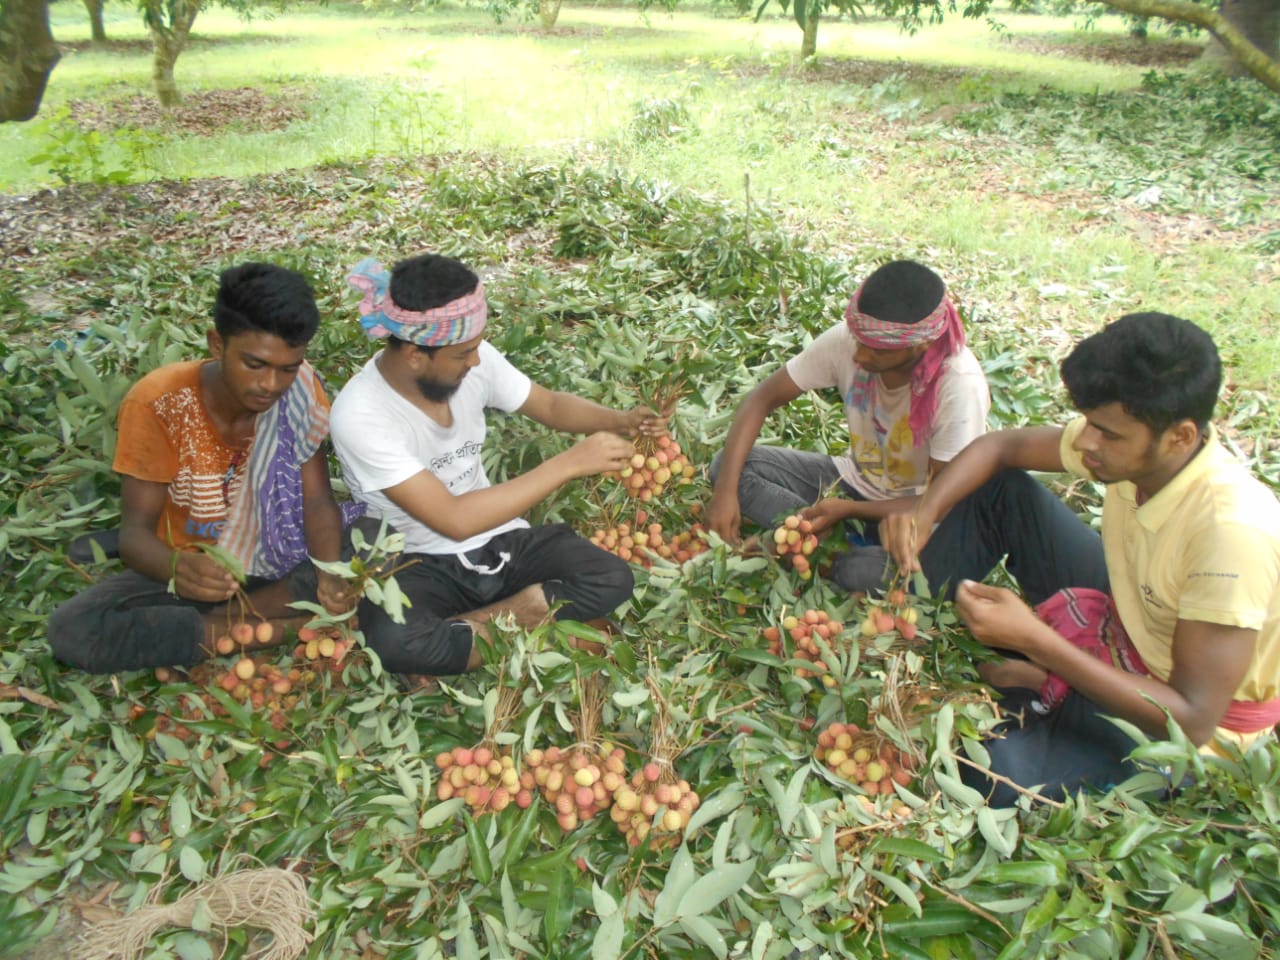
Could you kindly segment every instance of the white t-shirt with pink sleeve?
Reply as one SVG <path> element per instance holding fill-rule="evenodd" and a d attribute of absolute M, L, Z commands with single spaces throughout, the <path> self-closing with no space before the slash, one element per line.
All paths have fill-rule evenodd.
<path fill-rule="evenodd" d="M 930 459 L 947 463 L 984 431 L 991 398 L 982 368 L 967 346 L 943 363 L 936 416 L 924 443 L 916 447 L 909 423 L 911 394 L 909 384 L 889 390 L 876 376 L 874 380 L 875 398 L 865 411 L 852 404 L 852 388 L 858 367 L 854 360 L 857 343 L 844 322 L 839 322 L 817 337 L 803 352 L 787 361 L 786 370 L 801 391 L 838 388 L 844 403 L 850 438 L 849 453 L 832 458 L 843 480 L 867 500 L 883 500 L 920 493 L 927 479 Z"/>

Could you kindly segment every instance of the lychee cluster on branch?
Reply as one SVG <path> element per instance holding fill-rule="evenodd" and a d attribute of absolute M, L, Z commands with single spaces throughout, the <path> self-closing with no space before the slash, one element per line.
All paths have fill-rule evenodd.
<path fill-rule="evenodd" d="M 797 668 L 796 673 L 799 677 L 821 676 L 825 686 L 835 686 L 836 680 L 830 673 L 830 666 L 822 659 L 823 654 L 818 644 L 819 638 L 833 650 L 841 637 L 845 626 L 839 621 L 833 620 L 825 610 L 809 610 L 784 617 L 780 626 L 771 625 L 762 632 L 769 643 L 769 652 L 777 656 L 805 660 L 815 664 L 812 671 L 807 668 Z M 784 636 L 790 639 L 792 648 L 789 655 L 784 644 Z"/>
<path fill-rule="evenodd" d="M 701 801 L 686 780 L 676 778 L 669 764 L 651 760 L 634 773 L 629 783 L 616 792 L 610 816 L 631 846 L 637 846 L 647 839 L 652 847 L 676 845 Z"/>
<path fill-rule="evenodd" d="M 873 602 L 869 605 L 867 613 L 860 625 L 860 633 L 865 639 L 896 631 L 904 640 L 911 641 L 917 637 L 918 610 L 911 604 L 909 595 L 899 587 L 888 591 L 883 600 Z"/>
<path fill-rule="evenodd" d="M 668 435 L 656 438 L 637 437 L 635 441 L 636 450 L 627 466 L 614 474 L 620 481 L 627 495 L 643 502 L 648 502 L 659 496 L 671 485 L 690 483 L 696 474 L 696 469 L 689 461 L 678 443 Z"/>
<path fill-rule="evenodd" d="M 892 744 L 861 728 L 857 724 L 834 722 L 818 735 L 814 757 L 838 777 L 861 788 L 868 796 L 893 795 L 895 783 L 906 787 L 914 779 L 912 759 Z"/>
<path fill-rule="evenodd" d="M 435 764 L 442 774 L 437 787 L 437 798 L 442 801 L 460 796 L 474 815 L 501 811 L 514 802 L 526 808 L 532 800 L 529 795 L 520 803 L 520 775 L 509 753 L 499 753 L 490 745 L 482 744 L 473 748 L 457 747 L 436 755 Z"/>
<path fill-rule="evenodd" d="M 810 557 L 819 545 L 819 539 L 813 531 L 812 522 L 793 513 L 785 518 L 772 534 L 773 547 L 779 558 L 790 562 L 802 580 L 809 580 L 814 574 Z"/>

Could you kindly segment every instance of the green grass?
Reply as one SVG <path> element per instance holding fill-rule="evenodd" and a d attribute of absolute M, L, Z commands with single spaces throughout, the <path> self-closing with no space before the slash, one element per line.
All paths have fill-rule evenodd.
<path fill-rule="evenodd" d="M 458 695 L 407 698 L 357 656 L 344 691 L 321 681 L 291 710 L 287 750 L 261 714 L 206 718 L 187 745 L 159 730 L 214 681 L 158 684 L 148 671 L 94 678 L 54 665 L 44 636 L 47 613 L 84 583 L 61 549 L 76 532 L 118 521 L 118 484 L 109 469 L 117 401 L 142 370 L 197 352 L 218 269 L 251 256 L 299 268 L 312 280 L 325 321 L 309 352 L 331 385 L 343 382 L 368 354 L 342 270 L 360 256 L 442 250 L 486 270 L 494 341 L 540 383 L 624 407 L 678 369 L 689 383 L 674 429 L 694 463 L 705 465 L 723 441 L 738 395 L 837 315 L 855 279 L 878 259 L 911 254 L 939 266 L 967 311 L 971 341 L 988 367 L 996 425 L 1055 422 L 1064 416 L 1054 366 L 1076 335 L 1136 307 L 1172 309 L 1205 324 L 1221 343 L 1234 382 L 1220 419 L 1263 477 L 1280 490 L 1273 393 L 1280 371 L 1275 103 L 1243 84 L 1140 83 L 1141 71 L 1063 59 L 1051 51 L 1099 46 L 1056 18 L 1014 18 L 1016 44 L 964 22 L 905 39 L 889 24 L 824 24 L 817 70 L 794 69 L 798 32 L 788 20 L 749 23 L 696 11 L 644 19 L 624 8 L 570 8 L 553 37 L 452 7 L 397 18 L 334 6 L 246 24 L 216 10 L 198 20 L 199 42 L 179 61 L 178 82 L 189 93 L 253 86 L 301 112 L 280 130 L 84 132 L 58 115 L 75 98 L 106 102 L 116 117 L 147 89 L 148 56 L 132 9 L 111 8 L 115 52 L 75 52 L 58 69 L 40 122 L 0 126 L 0 188 L 16 194 L 60 181 L 174 178 L 110 191 L 83 184 L 22 200 L 0 195 L 0 219 L 20 235 L 14 270 L 0 274 L 4 313 L 0 554 L 10 573 L 10 617 L 0 634 L 0 688 L 52 698 L 0 700 L 0 832 L 0 954 L 54 960 L 72 955 L 72 901 L 136 906 L 161 887 L 172 897 L 200 872 L 232 868 L 238 851 L 300 864 L 319 909 L 307 958 L 479 956 L 470 939 L 535 956 L 706 957 L 723 937 L 736 955 L 826 951 L 837 956 L 1139 955 L 1160 936 L 1186 957 L 1254 957 L 1275 930 L 1276 853 L 1256 836 L 1274 830 L 1280 755 L 1272 743 L 1240 766 L 1211 765 L 1201 786 L 1150 804 L 1120 794 L 1017 814 L 1018 841 L 941 776 L 954 744 L 990 721 L 989 708 L 964 696 L 896 731 L 928 755 L 919 807 L 901 827 L 873 823 L 808 761 L 815 734 L 831 719 L 869 720 L 903 680 L 959 694 L 972 675 L 972 643 L 947 604 L 926 607 L 927 644 L 904 655 L 865 641 L 841 654 L 835 689 L 765 661 L 761 628 L 804 606 L 829 607 L 852 626 L 867 607 L 774 564 L 753 565 L 720 550 L 681 572 L 640 570 L 609 674 L 606 734 L 644 755 L 654 723 L 644 684 L 658 683 L 689 746 L 676 766 L 719 811 L 674 855 L 628 848 L 604 819 L 565 836 L 542 804 L 478 821 L 438 815 L 429 757 L 482 736 L 482 699 L 500 674 L 530 682 L 514 730 L 536 743 L 563 742 L 578 660 L 528 657 L 457 680 Z M 566 520 L 582 532 L 635 512 L 610 481 L 569 484 L 539 506 L 533 520 Z M 771 440 L 817 450 L 843 443 L 839 406 L 807 396 L 766 427 Z M 490 476 L 526 471 L 563 442 L 505 417 L 493 423 Z M 704 476 L 648 507 L 669 533 L 687 526 L 710 492 Z M 154 956 L 209 957 L 209 944 L 189 932 L 159 934 Z M 1143 748 L 1177 782 L 1195 755 L 1182 741 Z M 608 946 L 608 905 L 630 895 L 622 948 Z M 88 33 L 71 0 L 54 7 L 63 40 Z M 702 923 L 687 929 L 649 907 L 677 901 Z M 251 935 L 233 929 L 227 956 L 248 955 Z M 561 644 L 545 627 L 517 648 Z M 872 878 L 876 871 L 927 888 L 902 890 Z M 1134 202 L 1152 184 L 1165 191 L 1155 208 Z M 713 904 L 708 882 L 743 891 Z M 1073 506 L 1095 506 L 1092 488 L 1076 488 Z"/>
<path fill-rule="evenodd" d="M 465 150 L 557 165 L 567 158 L 645 176 L 744 204 L 748 197 L 778 213 L 813 246 L 858 265 L 880 256 L 909 252 L 938 263 L 967 302 L 991 301 L 998 316 L 1022 328 L 1088 330 L 1126 308 L 1156 307 L 1188 315 L 1220 335 L 1241 383 L 1269 388 L 1277 381 L 1280 291 L 1267 264 L 1280 240 L 1274 206 L 1280 145 L 1264 142 L 1277 117 L 1218 121 L 1218 99 L 1187 119 L 1177 98 L 1133 97 L 1147 67 L 1098 63 L 1079 57 L 1125 40 L 1119 19 L 1107 18 L 1086 34 L 1062 17 L 1002 14 L 1006 35 L 962 18 L 907 36 L 893 22 L 822 22 L 817 66 L 797 68 L 798 30 L 789 18 L 771 15 L 758 22 L 704 7 L 641 15 L 629 7 L 567 7 L 550 37 L 519 21 L 495 25 L 484 11 L 445 5 L 425 12 L 391 15 L 345 5 L 292 11 L 282 17 L 245 22 L 221 8 L 200 14 L 194 44 L 178 61 L 177 82 L 186 93 L 252 86 L 302 106 L 306 115 L 278 131 L 253 132 L 252 122 L 196 135 L 168 129 L 103 135 L 93 144 L 58 112 L 71 101 L 147 95 L 150 65 L 143 26 L 129 7 L 109 7 L 109 51 L 77 47 L 55 71 L 41 120 L 0 126 L 0 191 L 20 192 L 59 182 L 47 164 L 28 161 L 62 135 L 71 179 L 241 177 L 382 155 L 411 157 Z M 87 22 L 78 6 L 54 6 L 54 32 L 64 43 L 87 40 Z M 1163 188 L 1162 204 L 1147 212 L 1131 202 L 1152 184 Z"/>

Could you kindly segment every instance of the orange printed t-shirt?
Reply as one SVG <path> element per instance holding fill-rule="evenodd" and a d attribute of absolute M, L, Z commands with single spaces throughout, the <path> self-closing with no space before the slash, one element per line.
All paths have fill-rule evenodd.
<path fill-rule="evenodd" d="M 119 474 L 168 485 L 168 496 L 157 525 L 157 537 L 177 549 L 196 542 L 216 542 L 226 519 L 227 507 L 238 491 L 244 472 L 239 466 L 246 456 L 224 443 L 207 415 L 200 393 L 200 372 L 206 361 L 190 361 L 166 365 L 146 375 L 131 388 L 122 402 L 118 417 L 118 439 L 113 468 Z"/>

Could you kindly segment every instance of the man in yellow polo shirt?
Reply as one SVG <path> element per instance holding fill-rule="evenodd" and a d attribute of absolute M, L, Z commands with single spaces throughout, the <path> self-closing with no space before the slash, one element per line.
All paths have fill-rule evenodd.
<path fill-rule="evenodd" d="M 1080 416 L 1065 427 L 1026 428 L 986 434 L 960 453 L 926 490 L 917 514 L 901 513 L 881 523 L 882 540 L 900 565 L 923 570 L 932 584 L 954 592 L 958 611 L 978 640 L 1013 657 L 984 667 L 984 676 L 1026 711 L 988 744 L 993 773 L 1049 796 L 1089 785 L 1105 789 L 1133 773 L 1125 758 L 1134 745 L 1106 716 L 1125 718 L 1156 738 L 1166 735 L 1166 711 L 1193 742 L 1208 750 L 1247 745 L 1280 722 L 1280 502 L 1219 443 L 1210 421 L 1221 383 L 1220 359 L 1212 339 L 1194 324 L 1163 313 L 1128 314 L 1080 343 L 1061 365 L 1061 376 Z M 1026 471 L 1073 473 L 1106 484 L 1100 538 Z M 1010 590 L 978 583 L 1002 557 L 1035 609 Z M 1011 804 L 1020 792 L 986 776 L 976 778 L 995 804 Z"/>

